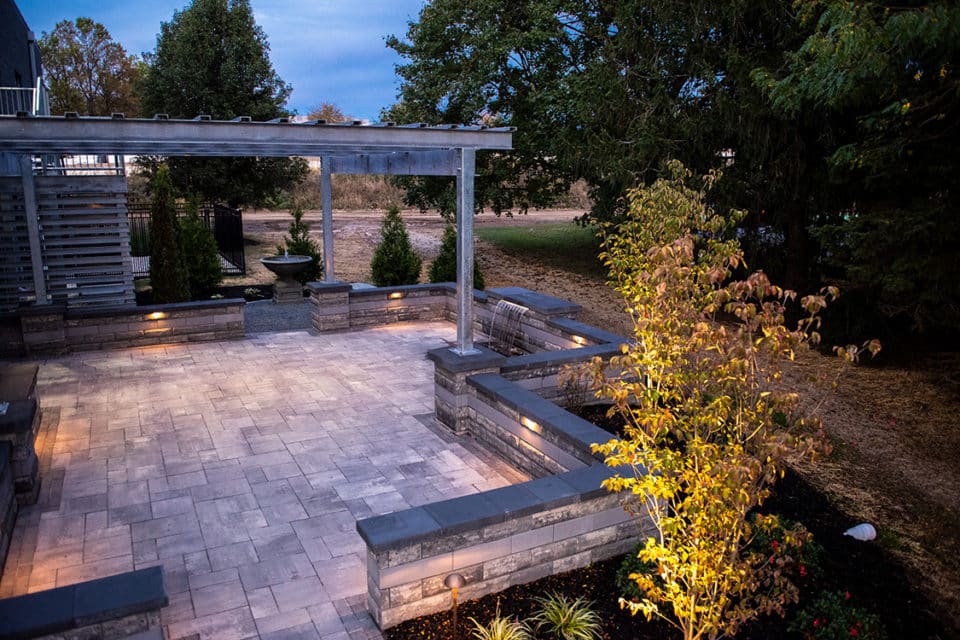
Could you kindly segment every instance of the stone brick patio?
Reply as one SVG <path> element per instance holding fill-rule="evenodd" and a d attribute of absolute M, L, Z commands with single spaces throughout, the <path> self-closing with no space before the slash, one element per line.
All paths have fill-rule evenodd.
<path fill-rule="evenodd" d="M 365 547 L 355 529 L 356 519 L 495 488 L 527 479 L 470 442 L 454 439 L 433 426 L 433 367 L 424 354 L 455 339 L 455 326 L 440 322 L 393 325 L 360 332 L 318 335 L 305 332 L 263 333 L 243 340 L 85 353 L 42 361 L 38 385 L 44 420 L 38 445 L 43 483 L 39 504 L 21 510 L 0 588 L 0 598 L 162 564 L 171 603 L 161 614 L 169 638 L 381 638 L 366 610 Z"/>

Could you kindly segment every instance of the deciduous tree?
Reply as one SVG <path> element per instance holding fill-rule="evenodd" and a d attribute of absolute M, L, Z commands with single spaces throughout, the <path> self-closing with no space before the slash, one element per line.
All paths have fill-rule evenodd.
<path fill-rule="evenodd" d="M 46 82 L 48 86 L 51 112 L 57 114 L 72 111 L 85 115 L 102 116 L 117 112 L 133 116 L 138 115 L 140 110 L 135 88 L 141 74 L 141 62 L 134 56 L 128 55 L 124 48 L 114 40 L 104 26 L 86 17 L 80 17 L 73 21 L 65 20 L 58 23 L 50 33 L 43 33 L 39 41 Z"/>

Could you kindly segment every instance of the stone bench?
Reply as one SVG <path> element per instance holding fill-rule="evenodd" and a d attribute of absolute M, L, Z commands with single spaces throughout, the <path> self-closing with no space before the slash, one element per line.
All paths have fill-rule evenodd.
<path fill-rule="evenodd" d="M 36 389 L 38 366 L 33 364 L 11 364 L 0 367 L 0 403 L 6 403 L 0 417 L 0 442 L 7 442 L 11 444 L 10 461 L 18 504 L 34 504 L 40 489 L 39 466 L 35 448 L 35 443 L 40 423 L 40 412 Z"/>
<path fill-rule="evenodd" d="M 104 640 L 116 640 L 134 637 L 151 638 L 162 638 L 159 610 L 170 603 L 164 586 L 162 569 L 158 566 L 76 584 L 0 600 L 0 638 L 15 640 L 42 638 L 96 638 Z"/>

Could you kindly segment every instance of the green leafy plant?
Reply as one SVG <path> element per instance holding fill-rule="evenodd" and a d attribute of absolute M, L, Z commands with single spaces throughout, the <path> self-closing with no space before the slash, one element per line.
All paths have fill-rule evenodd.
<path fill-rule="evenodd" d="M 398 206 L 391 204 L 382 223 L 380 232 L 381 238 L 375 250 L 371 265 L 371 275 L 373 283 L 379 287 L 413 284 L 418 282 L 422 261 L 413 248 Z"/>
<path fill-rule="evenodd" d="M 804 581 L 819 574 L 824 554 L 822 546 L 817 543 L 802 524 L 777 516 L 754 514 L 749 518 L 753 535 L 745 547 L 745 551 L 768 556 L 768 562 L 775 564 L 778 569 L 786 573 L 794 581 Z"/>
<path fill-rule="evenodd" d="M 529 620 L 538 632 L 544 631 L 551 636 L 565 640 L 593 640 L 600 637 L 601 621 L 599 616 L 591 607 L 591 603 L 580 597 L 572 600 L 563 595 L 553 593 L 541 598 L 535 598 L 540 608 Z"/>
<path fill-rule="evenodd" d="M 618 226 L 605 226 L 602 257 L 609 268 L 612 283 L 624 297 L 634 324 L 634 339 L 607 365 L 597 357 L 590 365 L 597 395 L 610 399 L 625 422 L 624 437 L 593 446 L 612 467 L 627 467 L 630 472 L 604 481 L 606 488 L 627 493 L 627 507 L 650 522 L 654 531 L 637 554 L 640 561 L 655 565 L 655 571 L 630 573 L 642 596 L 637 602 L 621 599 L 621 606 L 650 618 L 657 616 L 678 628 L 686 640 L 734 635 L 742 624 L 763 614 L 784 614 L 787 605 L 798 600 L 798 589 L 778 562 L 796 553 L 809 534 L 797 529 L 783 538 L 785 557 L 748 549 L 756 530 L 777 528 L 771 515 L 750 519 L 788 463 L 814 457 L 828 448 L 819 419 L 803 411 L 798 394 L 783 387 L 779 362 L 819 339 L 817 314 L 838 292 L 832 289 L 799 300 L 807 315 L 792 329 L 785 325 L 786 307 L 797 295 L 773 285 L 762 271 L 735 281 L 731 273 L 742 265 L 742 252 L 736 240 L 729 239 L 730 225 L 743 215 L 735 211 L 723 217 L 706 205 L 706 193 L 720 173 L 708 173 L 699 189 L 687 186 L 693 175 L 677 162 L 666 167 L 670 177 L 629 193 L 629 213 Z M 878 343 L 838 350 L 845 359 L 855 360 L 862 349 L 879 350 Z"/>
<path fill-rule="evenodd" d="M 815 602 L 799 611 L 795 619 L 788 628 L 790 632 L 798 634 L 806 640 L 848 640 L 853 637 L 863 640 L 881 640 L 887 637 L 886 632 L 878 616 L 854 605 L 850 592 L 824 592 Z"/>
<path fill-rule="evenodd" d="M 220 284 L 223 278 L 222 268 L 219 251 L 213 234 L 208 225 L 203 222 L 199 215 L 199 207 L 195 201 L 189 201 L 187 205 L 186 216 L 179 219 L 180 231 L 180 239 L 189 286 L 193 297 L 199 298 Z"/>
<path fill-rule="evenodd" d="M 456 282 L 457 276 L 456 231 L 452 225 L 447 225 L 442 236 L 439 252 L 428 271 L 428 278 L 431 283 L 444 282 Z M 485 288 L 484 278 L 477 261 L 473 261 L 473 284 L 475 289 L 481 290 Z"/>
<path fill-rule="evenodd" d="M 322 275 L 323 269 L 321 252 L 316 242 L 310 235 L 310 225 L 303 219 L 304 213 L 301 207 L 297 206 L 289 212 L 293 219 L 288 229 L 288 236 L 284 238 L 283 244 L 276 247 L 277 255 L 282 255 L 286 252 L 290 255 L 303 255 L 313 257 L 313 262 L 306 268 L 297 274 L 296 279 L 302 284 L 318 280 Z"/>
<path fill-rule="evenodd" d="M 469 620 L 474 626 L 472 634 L 476 640 L 533 640 L 528 628 L 523 622 L 516 619 L 510 619 L 501 616 L 498 602 L 495 615 L 489 623 L 483 624 L 471 616 Z"/>
<path fill-rule="evenodd" d="M 154 303 L 171 303 L 190 300 L 190 288 L 180 243 L 176 208 L 172 184 L 167 166 L 161 163 L 152 179 L 151 188 L 150 278 Z"/>

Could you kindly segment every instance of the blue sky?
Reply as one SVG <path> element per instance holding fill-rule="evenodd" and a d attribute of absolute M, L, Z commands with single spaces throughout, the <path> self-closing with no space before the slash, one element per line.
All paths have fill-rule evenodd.
<path fill-rule="evenodd" d="M 338 0 L 311 0 L 296 2 L 277 0 L 251 0 L 257 23 L 266 32 L 271 48 L 271 59 L 277 72 L 294 89 L 288 107 L 303 115 L 322 102 L 334 102 L 345 114 L 358 118 L 379 119 L 380 109 L 395 102 L 398 84 L 393 67 L 401 60 L 383 44 L 387 34 L 405 35 L 408 21 L 417 18 L 425 0 L 365 0 L 357 2 Z M 49 31 L 61 20 L 86 16 L 104 24 L 113 37 L 132 55 L 154 50 L 161 22 L 170 21 L 174 12 L 188 6 L 189 0 L 152 0 L 132 2 L 127 0 L 15 0 L 29 26 L 38 36 Z"/>

